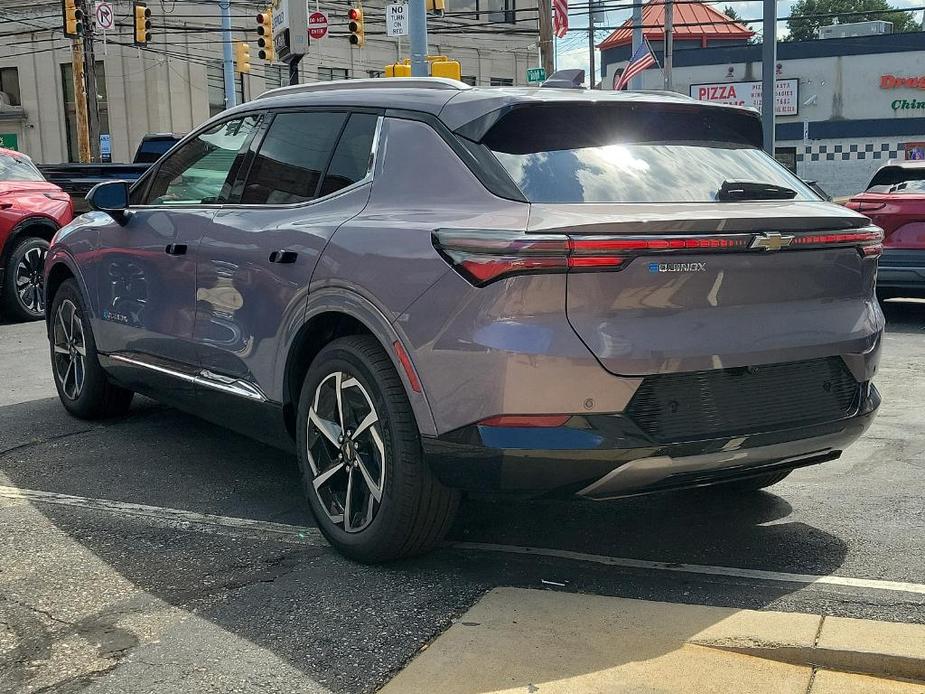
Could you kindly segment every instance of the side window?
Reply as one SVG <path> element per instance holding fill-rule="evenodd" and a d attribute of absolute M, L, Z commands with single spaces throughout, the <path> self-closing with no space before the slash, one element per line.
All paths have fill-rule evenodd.
<path fill-rule="evenodd" d="M 147 204 L 177 204 L 214 203 L 223 201 L 227 196 L 245 144 L 256 127 L 259 116 L 252 115 L 242 118 L 224 122 L 200 134 L 177 150 L 162 162 L 148 189 Z"/>
<path fill-rule="evenodd" d="M 319 197 L 330 194 L 361 180 L 367 175 L 371 161 L 372 144 L 379 116 L 371 114 L 352 114 L 337 145 L 320 190 Z"/>
<path fill-rule="evenodd" d="M 276 114 L 252 163 L 241 198 L 241 204 L 288 204 L 314 199 L 321 178 L 348 114 L 329 112 L 294 112 Z"/>

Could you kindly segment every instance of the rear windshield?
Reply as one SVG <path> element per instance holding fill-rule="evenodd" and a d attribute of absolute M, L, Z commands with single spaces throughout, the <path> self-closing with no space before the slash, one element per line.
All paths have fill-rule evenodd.
<path fill-rule="evenodd" d="M 140 144 L 135 157 L 135 163 L 154 163 L 165 153 L 175 145 L 180 140 L 172 138 L 143 139 Z"/>
<path fill-rule="evenodd" d="M 925 168 L 907 168 L 891 166 L 882 169 L 875 174 L 866 191 L 876 193 L 895 193 L 920 194 L 925 192 Z"/>
<path fill-rule="evenodd" d="M 795 191 L 794 200 L 818 200 L 818 196 L 784 167 L 755 146 L 760 137 L 760 128 L 751 116 L 735 112 L 726 113 L 713 109 L 672 107 L 651 108 L 593 105 L 577 106 L 532 107 L 509 113 L 498 121 L 481 141 L 489 148 L 528 200 L 535 202 L 584 203 L 714 202 L 723 183 L 747 181 L 786 187 Z"/>
<path fill-rule="evenodd" d="M 0 154 L 0 181 L 44 181 L 43 176 L 28 158 L 5 154 Z"/>

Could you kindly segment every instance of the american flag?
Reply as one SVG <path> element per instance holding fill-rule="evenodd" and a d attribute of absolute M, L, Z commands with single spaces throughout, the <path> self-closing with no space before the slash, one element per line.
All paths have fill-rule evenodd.
<path fill-rule="evenodd" d="M 568 0 L 553 0 L 554 15 L 553 30 L 556 37 L 561 38 L 565 37 L 569 29 L 568 16 Z"/>
<path fill-rule="evenodd" d="M 642 43 L 632 55 L 629 62 L 621 75 L 614 77 L 613 90 L 622 90 L 626 89 L 631 79 L 653 65 L 658 63 L 646 39 Z"/>

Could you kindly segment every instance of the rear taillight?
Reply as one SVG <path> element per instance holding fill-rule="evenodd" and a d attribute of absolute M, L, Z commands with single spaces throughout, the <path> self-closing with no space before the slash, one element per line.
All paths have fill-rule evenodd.
<path fill-rule="evenodd" d="M 603 236 L 560 234 L 532 234 L 508 230 L 438 230 L 433 233 L 433 243 L 438 252 L 461 274 L 476 286 L 482 286 L 503 278 L 519 274 L 612 271 L 623 270 L 635 257 L 669 254 L 752 252 L 761 253 L 772 251 L 855 246 L 866 256 L 879 255 L 884 233 L 875 226 L 851 231 L 826 233 L 756 233 L 632 236 Z"/>

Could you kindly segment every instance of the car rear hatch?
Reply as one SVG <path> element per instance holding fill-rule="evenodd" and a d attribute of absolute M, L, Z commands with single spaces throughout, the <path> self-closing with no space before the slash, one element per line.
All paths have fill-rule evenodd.
<path fill-rule="evenodd" d="M 617 375 L 643 375 L 743 368 L 776 363 L 801 363 L 819 359 L 817 373 L 845 370 L 837 355 L 868 352 L 875 346 L 883 318 L 872 296 L 882 233 L 856 212 L 820 201 L 801 181 L 760 150 L 760 126 L 753 112 L 692 104 L 616 102 L 532 105 L 510 109 L 479 135 L 478 145 L 491 151 L 532 206 L 526 238 L 499 254 L 522 255 L 516 268 L 567 272 L 567 314 L 570 325 L 607 370 Z M 798 368 L 786 377 L 797 384 L 801 373 Z M 476 272 L 494 272 L 491 265 L 480 265 Z M 566 262 L 549 260 L 565 254 Z"/>

